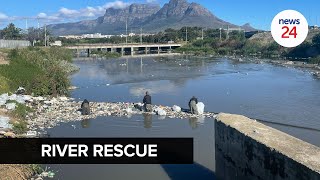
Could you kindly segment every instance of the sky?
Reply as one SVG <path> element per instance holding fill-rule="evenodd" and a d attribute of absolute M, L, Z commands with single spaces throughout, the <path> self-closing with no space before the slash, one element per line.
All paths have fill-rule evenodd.
<path fill-rule="evenodd" d="M 133 3 L 157 3 L 162 6 L 170 0 L 22 0 L 8 0 L 0 6 L 0 28 L 5 27 L 8 23 L 12 22 L 23 29 L 33 26 L 38 27 L 38 20 L 40 25 L 65 22 L 75 22 L 81 20 L 90 20 L 103 15 L 106 8 L 114 7 L 115 8 L 123 8 Z M 207 8 L 216 16 L 224 20 L 237 25 L 242 25 L 246 23 L 250 23 L 254 27 L 258 29 L 270 30 L 271 21 L 276 14 L 283 10 L 292 9 L 301 12 L 306 18 L 310 26 L 311 25 L 320 25 L 320 0 L 237 0 L 188 0 L 188 2 L 195 2 L 200 4 Z"/>

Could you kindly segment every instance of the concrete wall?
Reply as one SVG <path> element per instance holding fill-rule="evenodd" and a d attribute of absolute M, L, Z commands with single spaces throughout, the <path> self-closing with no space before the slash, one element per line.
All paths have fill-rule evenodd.
<path fill-rule="evenodd" d="M 21 40 L 0 40 L 0 48 L 13 48 L 24 47 L 31 46 L 31 43 L 29 41 Z"/>
<path fill-rule="evenodd" d="M 240 115 L 235 115 L 220 113 L 215 120 L 215 146 L 216 168 L 216 173 L 217 179 L 288 179 L 292 180 L 297 179 L 316 180 L 320 180 L 320 148 L 305 142 L 282 132 L 272 128 Z"/>

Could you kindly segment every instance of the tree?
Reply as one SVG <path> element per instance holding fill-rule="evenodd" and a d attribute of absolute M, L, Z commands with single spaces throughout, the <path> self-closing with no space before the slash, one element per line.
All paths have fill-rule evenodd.
<path fill-rule="evenodd" d="M 11 39 L 16 40 L 21 38 L 22 37 L 20 33 L 21 31 L 21 29 L 16 27 L 15 26 L 13 23 L 11 23 L 1 31 L 1 36 L 5 39 Z"/>
<path fill-rule="evenodd" d="M 320 33 L 319 33 L 313 37 L 312 42 L 315 46 L 320 47 Z"/>

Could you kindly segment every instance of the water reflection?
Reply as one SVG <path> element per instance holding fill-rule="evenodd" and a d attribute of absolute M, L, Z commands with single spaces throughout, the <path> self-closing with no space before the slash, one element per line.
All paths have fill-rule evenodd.
<path fill-rule="evenodd" d="M 197 124 L 198 119 L 196 117 L 193 117 L 189 118 L 189 124 L 192 129 L 196 129 L 198 126 L 198 122 Z"/>
<path fill-rule="evenodd" d="M 152 127 L 152 114 L 149 114 L 145 113 L 144 115 L 143 113 L 144 121 L 144 128 L 149 129 Z"/>
<path fill-rule="evenodd" d="M 81 121 L 81 127 L 84 128 L 90 128 L 90 123 L 91 119 L 85 119 Z"/>

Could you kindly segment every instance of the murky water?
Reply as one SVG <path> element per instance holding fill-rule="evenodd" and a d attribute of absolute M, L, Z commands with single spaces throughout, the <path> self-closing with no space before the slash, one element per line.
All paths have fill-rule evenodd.
<path fill-rule="evenodd" d="M 72 76 L 72 84 L 80 88 L 71 93 L 73 97 L 81 99 L 85 98 L 90 101 L 129 102 L 140 102 L 147 89 L 152 96 L 153 103 L 171 106 L 175 104 L 187 108 L 188 99 L 194 95 L 206 105 L 205 110 L 213 112 L 224 112 L 242 114 L 250 117 L 292 126 L 288 126 L 271 123 L 264 123 L 320 147 L 320 80 L 316 79 L 304 70 L 274 66 L 267 64 L 237 63 L 224 59 L 218 59 L 188 58 L 183 56 L 167 58 L 143 58 L 108 60 L 75 61 L 82 70 Z M 216 167 L 214 151 L 214 122 L 210 119 L 199 120 L 195 119 L 159 119 L 155 117 L 134 116 L 130 118 L 123 118 L 102 117 L 82 122 L 65 123 L 48 131 L 52 137 L 193 137 L 195 149 L 195 165 L 52 165 L 53 170 L 58 171 L 56 179 L 171 179 L 213 179 Z M 313 130 L 298 127 L 312 128 Z"/>

